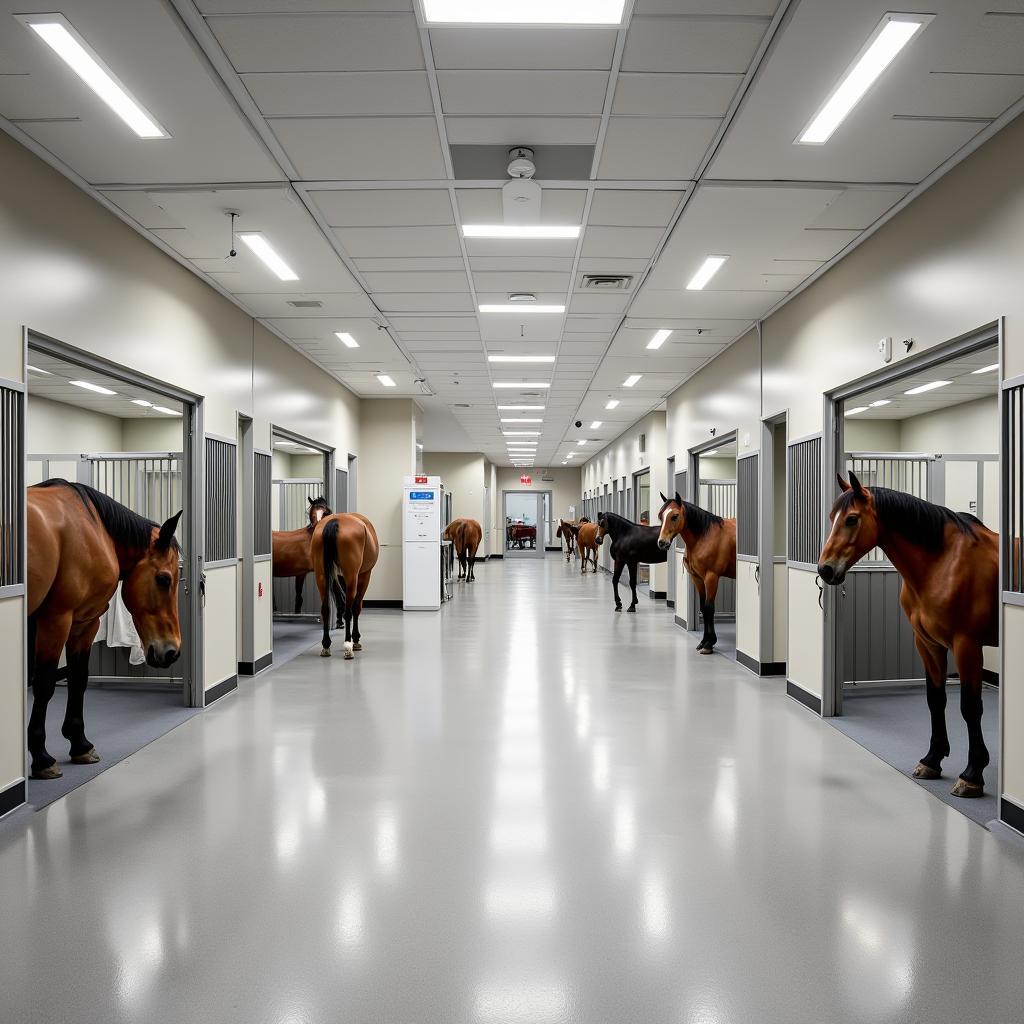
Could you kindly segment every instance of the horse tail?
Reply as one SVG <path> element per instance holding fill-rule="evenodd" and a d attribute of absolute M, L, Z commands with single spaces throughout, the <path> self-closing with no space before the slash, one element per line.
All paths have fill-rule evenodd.
<path fill-rule="evenodd" d="M 338 558 L 337 544 L 340 527 L 339 521 L 335 518 L 328 520 L 322 531 L 321 540 L 323 548 L 322 554 L 325 583 L 325 599 L 329 606 L 333 582 L 336 576 L 340 581 L 342 594 L 346 594 L 346 586 L 343 573 Z M 338 609 L 339 613 L 344 609 Z"/>

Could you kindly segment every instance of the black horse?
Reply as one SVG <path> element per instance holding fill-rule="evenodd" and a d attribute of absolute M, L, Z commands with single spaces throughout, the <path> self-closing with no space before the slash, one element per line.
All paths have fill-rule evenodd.
<path fill-rule="evenodd" d="M 612 540 L 610 551 L 614 562 L 613 585 L 616 612 L 622 611 L 618 590 L 618 584 L 624 566 L 628 566 L 632 602 L 626 611 L 635 612 L 637 604 L 636 579 L 638 564 L 642 562 L 648 564 L 659 564 L 667 562 L 667 551 L 662 550 L 658 544 L 660 528 L 639 525 L 613 513 L 603 512 L 598 515 L 599 534 L 598 545 L 607 534 Z"/>

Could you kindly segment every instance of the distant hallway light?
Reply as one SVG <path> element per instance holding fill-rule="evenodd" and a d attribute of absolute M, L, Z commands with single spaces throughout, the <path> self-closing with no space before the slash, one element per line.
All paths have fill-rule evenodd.
<path fill-rule="evenodd" d="M 500 225 L 462 224 L 463 237 L 470 238 L 515 239 L 577 239 L 582 228 L 578 225 Z"/>
<path fill-rule="evenodd" d="M 237 237 L 282 281 L 293 281 L 298 280 L 298 276 L 277 252 L 262 234 L 254 232 L 240 232 Z"/>
<path fill-rule="evenodd" d="M 686 290 L 702 290 L 722 267 L 729 257 L 721 255 L 708 255 L 701 266 L 691 278 L 686 286 Z"/>
<path fill-rule="evenodd" d="M 619 25 L 622 21 L 625 0 L 515 0 L 422 0 L 426 23 L 520 24 Z"/>

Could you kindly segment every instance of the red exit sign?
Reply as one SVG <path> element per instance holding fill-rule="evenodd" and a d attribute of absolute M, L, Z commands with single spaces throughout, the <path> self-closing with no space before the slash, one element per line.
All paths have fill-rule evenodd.
<path fill-rule="evenodd" d="M 528 475 L 521 475 L 520 479 L 520 483 L 524 485 L 532 485 L 532 477 Z"/>
<path fill-rule="evenodd" d="M 415 484 L 428 484 L 428 477 L 424 475 L 425 476 L 415 476 Z"/>

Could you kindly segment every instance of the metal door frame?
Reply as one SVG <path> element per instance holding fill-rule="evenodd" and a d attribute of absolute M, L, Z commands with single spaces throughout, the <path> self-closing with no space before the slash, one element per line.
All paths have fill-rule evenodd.
<path fill-rule="evenodd" d="M 552 501 L 553 497 L 551 490 L 529 489 L 502 489 L 502 552 L 505 557 L 520 558 L 542 558 L 546 555 L 545 544 L 545 538 L 542 534 L 543 518 L 543 497 L 546 493 Z M 508 496 L 513 494 L 535 496 L 537 504 L 537 534 L 535 548 L 509 549 L 507 541 L 507 517 L 506 504 Z"/>
<path fill-rule="evenodd" d="M 775 648 L 775 567 L 779 558 L 785 565 L 787 551 L 780 556 L 775 553 L 775 502 L 777 498 L 775 491 L 775 431 L 781 426 L 785 429 L 783 451 L 788 452 L 789 409 L 761 420 L 760 473 L 760 505 L 758 566 L 760 574 L 760 615 L 761 661 L 765 664 L 785 666 L 788 662 L 779 662 Z M 786 505 L 788 498 L 788 459 L 784 454 L 783 467 L 783 522 L 785 526 Z"/>

